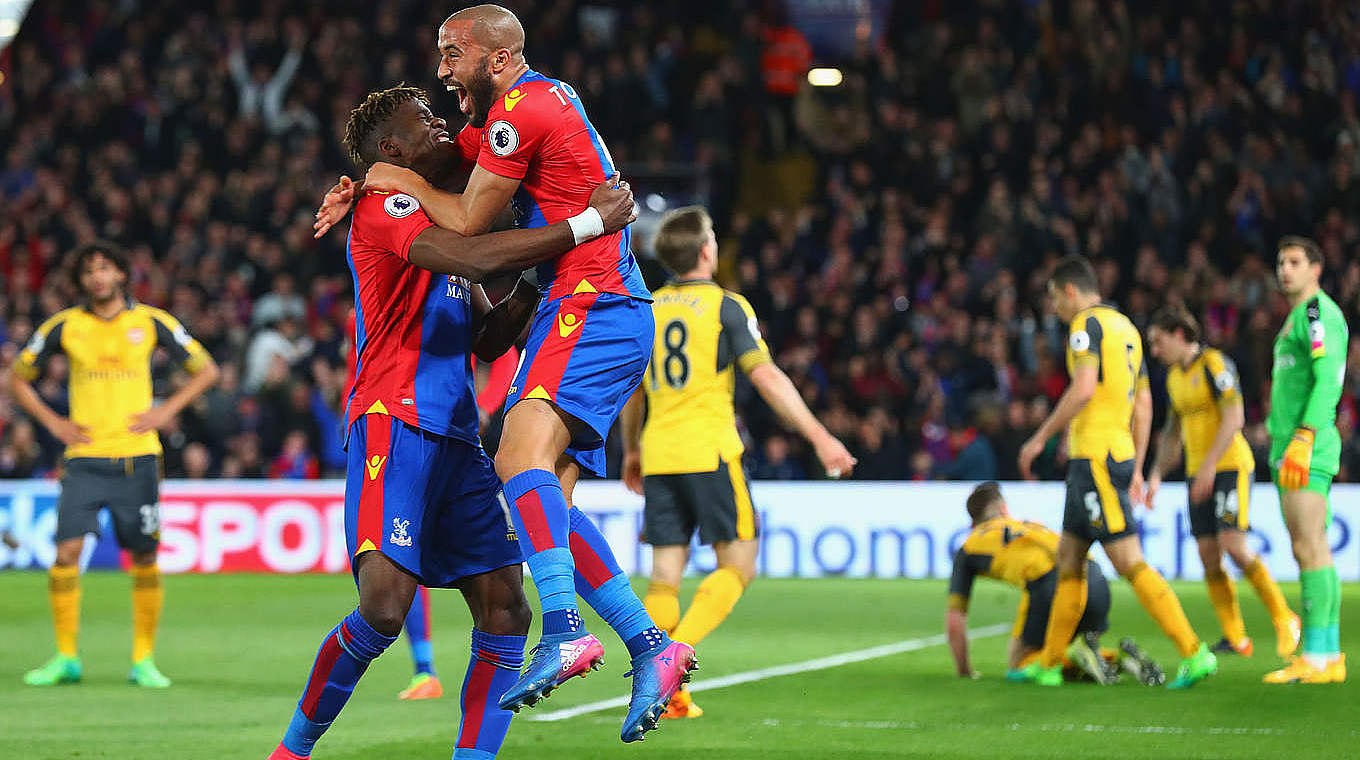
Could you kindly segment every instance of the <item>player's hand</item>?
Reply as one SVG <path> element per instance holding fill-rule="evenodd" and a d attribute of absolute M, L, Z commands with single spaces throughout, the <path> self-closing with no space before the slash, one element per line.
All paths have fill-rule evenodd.
<path fill-rule="evenodd" d="M 1035 436 L 1027 440 L 1019 451 L 1018 462 L 1020 473 L 1025 480 L 1032 480 L 1036 479 L 1031 470 L 1034 460 L 1043 452 L 1046 442 Z"/>
<path fill-rule="evenodd" d="M 359 190 L 363 187 L 363 183 L 355 183 L 350 177 L 342 175 L 337 182 L 324 196 L 322 204 L 316 213 L 316 220 L 314 224 L 314 238 L 318 239 L 325 235 L 333 226 L 343 220 L 353 206 L 355 197 Z"/>
<path fill-rule="evenodd" d="M 641 457 L 640 452 L 630 452 L 625 454 L 623 463 L 622 474 L 624 483 L 628 490 L 638 495 L 643 495 L 644 493 L 641 469 Z"/>
<path fill-rule="evenodd" d="M 814 445 L 815 452 L 826 473 L 829 478 L 836 479 L 849 475 L 857 461 L 857 460 L 835 436 L 827 435 L 826 437 L 818 441 Z"/>
<path fill-rule="evenodd" d="M 1197 505 L 1206 503 L 1211 497 L 1216 473 L 1213 468 L 1202 467 L 1195 476 L 1190 487 L 1189 500 L 1191 504 Z"/>
<path fill-rule="evenodd" d="M 1135 470 L 1131 478 L 1129 489 L 1129 495 L 1131 503 L 1136 504 L 1146 504 L 1146 487 L 1144 477 L 1141 471 Z"/>
<path fill-rule="evenodd" d="M 49 427 L 49 432 L 64 444 L 69 445 L 88 443 L 92 440 L 87 435 L 88 429 L 84 426 L 78 424 L 65 417 L 58 417 Z"/>
<path fill-rule="evenodd" d="M 1155 504 L 1155 499 L 1158 492 L 1162 481 L 1160 475 L 1155 474 L 1147 480 L 1146 485 L 1145 504 L 1146 508 L 1150 510 L 1154 508 Z"/>
<path fill-rule="evenodd" d="M 374 189 L 401 192 L 417 196 L 425 183 L 422 177 L 410 169 L 383 162 L 376 162 L 368 171 L 364 179 L 365 186 Z"/>
<path fill-rule="evenodd" d="M 637 219 L 638 211 L 629 183 L 621 180 L 621 176 L 617 173 L 594 188 L 587 204 L 600 213 L 606 234 L 617 232 Z"/>
<path fill-rule="evenodd" d="M 128 429 L 134 433 L 144 433 L 164 429 L 175 417 L 163 407 L 158 406 L 139 414 L 133 415 L 133 420 Z"/>
<path fill-rule="evenodd" d="M 1285 490 L 1299 490 L 1308 485 L 1315 434 L 1311 428 L 1301 425 L 1295 432 L 1285 450 L 1277 472 L 1278 485 Z"/>

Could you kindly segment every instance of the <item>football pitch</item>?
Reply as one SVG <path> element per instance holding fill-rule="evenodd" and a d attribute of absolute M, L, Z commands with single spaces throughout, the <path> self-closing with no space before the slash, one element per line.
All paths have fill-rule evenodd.
<path fill-rule="evenodd" d="M 664 723 L 641 744 L 623 745 L 617 736 L 624 709 L 613 707 L 549 722 L 535 719 L 627 694 L 627 653 L 602 623 L 588 614 L 588 625 L 607 645 L 605 669 L 574 681 L 514 721 L 501 758 L 685 758 L 950 758 L 1009 757 L 1204 758 L 1354 757 L 1360 741 L 1360 675 L 1342 686 L 1262 686 L 1260 676 L 1277 665 L 1272 628 L 1248 584 L 1238 584 L 1243 612 L 1257 648 L 1253 658 L 1222 657 L 1219 675 L 1184 693 L 1127 682 L 1108 687 L 1071 683 L 1055 690 L 1003 682 L 1006 634 L 1019 595 L 998 583 L 976 585 L 969 626 L 991 632 L 971 644 L 979 681 L 957 679 L 942 633 L 945 581 L 759 580 L 754 583 L 726 623 L 698 648 L 702 665 L 694 684 L 740 682 L 695 693 L 705 717 Z M 52 641 L 43 573 L 0 573 L 0 620 L 0 757 L 28 760 L 206 758 L 263 760 L 282 734 L 322 635 L 356 603 L 353 585 L 346 576 L 171 576 L 166 579 L 167 599 L 156 663 L 176 684 L 164 692 L 141 691 L 125 683 L 130 639 L 128 577 L 114 572 L 85 575 L 81 643 L 86 680 L 80 685 L 38 689 L 21 685 L 21 674 L 51 654 Z M 446 693 L 442 699 L 404 704 L 395 697 L 411 675 L 407 645 L 401 640 L 370 668 L 344 712 L 316 748 L 317 760 L 449 758 L 458 723 L 458 691 L 468 654 L 468 614 L 457 592 L 432 592 L 435 659 Z M 1127 584 L 1116 583 L 1109 646 L 1131 634 L 1171 673 L 1176 663 L 1173 649 L 1138 606 Z M 1201 636 L 1216 641 L 1218 629 L 1201 583 L 1178 583 L 1176 588 Z M 1345 586 L 1343 649 L 1360 653 L 1360 585 Z M 1297 584 L 1284 584 L 1290 604 L 1297 604 Z M 690 580 L 681 596 L 686 604 L 697 582 Z M 865 655 L 827 658 L 880 647 Z M 821 670 L 797 665 L 820 659 Z"/>

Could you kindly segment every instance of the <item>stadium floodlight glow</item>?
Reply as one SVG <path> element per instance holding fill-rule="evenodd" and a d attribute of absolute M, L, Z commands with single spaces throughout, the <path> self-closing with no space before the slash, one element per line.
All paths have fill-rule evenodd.
<path fill-rule="evenodd" d="M 807 77 L 809 83 L 814 86 L 821 87 L 832 87 L 839 86 L 843 80 L 843 74 L 838 68 L 830 67 L 817 67 L 809 70 Z"/>
<path fill-rule="evenodd" d="M 33 0 L 0 0 L 0 51 L 4 51 L 19 30 L 22 21 Z"/>

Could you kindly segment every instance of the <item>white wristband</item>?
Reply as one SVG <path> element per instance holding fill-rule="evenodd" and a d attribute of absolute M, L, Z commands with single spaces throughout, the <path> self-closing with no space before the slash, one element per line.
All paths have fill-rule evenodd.
<path fill-rule="evenodd" d="M 580 213 L 566 220 L 571 228 L 574 238 L 575 244 L 579 245 L 604 234 L 604 227 L 601 215 L 597 209 L 592 206 Z"/>

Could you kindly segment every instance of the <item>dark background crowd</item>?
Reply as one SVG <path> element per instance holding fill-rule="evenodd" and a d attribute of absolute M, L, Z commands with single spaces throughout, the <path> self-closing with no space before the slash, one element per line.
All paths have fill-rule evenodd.
<path fill-rule="evenodd" d="M 1314 235 L 1327 255 L 1324 286 L 1351 316 L 1360 308 L 1360 10 L 1352 3 L 1186 0 L 1172 4 L 1085 0 L 921 0 L 865 3 L 880 13 L 850 28 L 843 46 L 811 45 L 795 11 L 809 4 L 752 0 L 590 4 L 509 2 L 525 22 L 531 66 L 573 83 L 647 210 L 637 240 L 668 203 L 703 202 L 714 211 L 722 256 L 721 280 L 753 302 L 770 348 L 822 420 L 860 459 L 855 476 L 869 479 L 1016 478 L 1015 453 L 1065 388 L 1065 330 L 1044 301 L 1045 273 L 1065 253 L 1091 257 L 1107 296 L 1143 327 L 1158 305 L 1180 300 L 1202 320 L 1208 341 L 1236 359 L 1247 400 L 1248 439 L 1261 451 L 1272 342 L 1287 309 L 1273 280 L 1274 242 L 1285 233 Z M 311 477 L 343 470 L 342 427 L 350 288 L 342 230 L 314 242 L 310 223 L 321 192 L 349 167 L 338 142 L 349 110 L 370 90 L 404 81 L 431 88 L 437 112 L 456 115 L 456 106 L 435 82 L 434 30 L 453 7 L 415 1 L 298 3 L 38 0 L 0 63 L 0 363 L 10 361 L 44 318 L 75 302 L 65 252 L 96 236 L 115 239 L 133 251 L 131 295 L 175 314 L 223 365 L 223 380 L 164 434 L 168 476 Z M 753 477 L 795 479 L 821 475 L 808 449 L 743 385 L 737 393 Z M 60 459 L 60 445 L 0 397 L 0 477 L 46 476 Z M 1360 478 L 1360 437 L 1355 436 L 1360 344 L 1353 341 L 1342 407 L 1343 479 Z M 65 409 L 65 367 L 57 358 L 36 386 L 50 404 Z M 812 88 L 803 75 L 810 64 L 840 67 L 841 85 Z M 1058 477 L 1065 452 L 1055 439 L 1039 462 L 1041 477 Z M 183 380 L 164 362 L 156 372 L 161 393 Z M 1166 403 L 1153 367 L 1159 417 Z M 665 274 L 645 260 L 653 284 Z"/>

